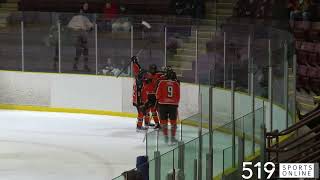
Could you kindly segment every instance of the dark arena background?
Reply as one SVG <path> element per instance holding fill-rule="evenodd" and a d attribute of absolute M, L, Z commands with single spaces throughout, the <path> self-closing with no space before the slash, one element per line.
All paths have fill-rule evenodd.
<path fill-rule="evenodd" d="M 86 0 L 0 0 L 0 180 L 178 180 L 291 179 L 319 179 L 320 140 L 320 0 Z"/>

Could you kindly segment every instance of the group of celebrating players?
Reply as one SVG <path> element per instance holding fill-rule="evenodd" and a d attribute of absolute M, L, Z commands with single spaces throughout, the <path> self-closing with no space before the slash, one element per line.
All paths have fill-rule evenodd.
<path fill-rule="evenodd" d="M 169 121 L 171 126 L 171 143 L 177 143 L 175 136 L 177 128 L 178 110 L 179 103 L 180 99 L 180 83 L 177 79 L 176 74 L 170 67 L 166 67 L 164 71 L 158 71 L 157 66 L 154 64 L 150 65 L 148 71 L 142 68 L 138 62 L 138 58 L 134 55 L 131 59 L 133 67 L 133 72 L 135 79 L 133 87 L 133 104 L 137 109 L 138 113 L 137 122 L 137 131 L 144 131 L 151 127 L 155 129 L 161 129 L 165 137 L 166 144 L 169 140 L 168 132 L 169 130 Z M 151 123 L 152 118 L 155 124 Z M 150 113 L 152 116 L 151 118 Z"/>

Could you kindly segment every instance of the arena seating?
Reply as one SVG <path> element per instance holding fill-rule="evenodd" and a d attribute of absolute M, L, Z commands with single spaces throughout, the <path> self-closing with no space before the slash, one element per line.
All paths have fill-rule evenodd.
<path fill-rule="evenodd" d="M 297 83 L 297 87 L 298 89 L 303 88 L 308 92 L 311 90 L 317 94 L 320 93 L 320 42 L 316 43 L 310 42 L 305 42 L 297 41 L 296 44 L 297 59 L 298 65 L 298 69 L 297 76 L 298 74 Z"/>
<path fill-rule="evenodd" d="M 314 11 L 313 16 L 310 21 L 295 21 L 292 29 L 291 30 L 296 40 L 296 45 L 295 43 L 296 50 L 298 67 L 297 72 L 297 90 L 304 89 L 307 93 L 311 93 L 311 91 L 316 94 L 320 94 L 320 33 L 320 1 L 314 0 Z"/>

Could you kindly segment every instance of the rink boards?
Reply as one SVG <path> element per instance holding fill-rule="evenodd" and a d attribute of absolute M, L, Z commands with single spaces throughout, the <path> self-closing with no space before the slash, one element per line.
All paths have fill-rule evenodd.
<path fill-rule="evenodd" d="M 118 78 L 110 76 L 82 75 L 74 74 L 38 73 L 7 71 L 0 71 L 0 108 L 33 110 L 82 113 L 93 114 L 101 114 L 134 117 L 135 109 L 132 105 L 132 92 L 133 78 L 123 77 Z M 180 119 L 184 119 L 200 112 L 198 107 L 202 107 L 201 112 L 205 121 L 209 112 L 208 106 L 209 100 L 209 87 L 205 85 L 201 85 L 186 83 L 181 83 L 181 100 L 179 108 Z M 213 93 L 213 113 L 215 120 L 224 124 L 231 121 L 231 91 L 219 88 L 214 88 Z M 236 119 L 247 114 L 252 111 L 251 102 L 251 97 L 243 93 L 235 93 L 235 117 Z M 283 129 L 285 125 L 285 110 L 277 105 L 273 105 L 273 112 L 274 126 Z M 255 103 L 255 109 L 262 107 L 264 99 L 257 97 Z M 266 114 L 266 124 L 269 128 L 270 112 Z M 267 112 L 269 111 L 270 104 L 266 101 L 264 104 Z"/>

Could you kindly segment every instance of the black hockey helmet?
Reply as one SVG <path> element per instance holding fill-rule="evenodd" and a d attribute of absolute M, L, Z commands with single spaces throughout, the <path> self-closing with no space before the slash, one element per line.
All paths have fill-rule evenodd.
<path fill-rule="evenodd" d="M 151 64 L 149 67 L 149 71 L 151 74 L 155 74 L 157 71 L 157 65 L 155 64 Z"/>
<path fill-rule="evenodd" d="M 177 80 L 177 78 L 176 74 L 171 67 L 166 67 L 165 72 L 166 70 L 165 74 L 166 78 L 170 80 Z"/>

